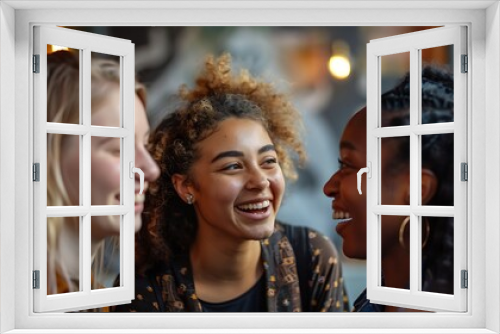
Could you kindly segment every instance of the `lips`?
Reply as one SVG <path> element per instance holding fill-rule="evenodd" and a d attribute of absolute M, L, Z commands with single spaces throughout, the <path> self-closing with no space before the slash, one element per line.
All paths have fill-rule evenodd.
<path fill-rule="evenodd" d="M 341 220 L 337 223 L 336 227 L 336 231 L 341 237 L 344 230 L 349 224 L 352 219 L 351 214 L 347 211 L 343 209 L 341 209 L 337 207 L 333 207 L 332 219 L 337 220 Z"/>
<path fill-rule="evenodd" d="M 260 211 L 267 210 L 270 204 L 270 200 L 264 200 L 262 201 L 258 201 L 258 202 L 242 204 L 237 206 L 238 209 L 242 211 L 249 212 L 256 211 Z"/>
<path fill-rule="evenodd" d="M 260 220 L 268 218 L 271 214 L 271 201 L 267 199 L 263 200 L 255 200 L 251 202 L 247 202 L 234 206 L 239 214 L 253 220 Z"/>
<path fill-rule="evenodd" d="M 135 205 L 142 204 L 143 204 L 145 200 L 145 195 L 143 191 L 143 194 L 135 193 L 134 200 Z M 115 197 L 115 198 L 119 204 L 120 202 L 120 194 L 117 194 Z"/>

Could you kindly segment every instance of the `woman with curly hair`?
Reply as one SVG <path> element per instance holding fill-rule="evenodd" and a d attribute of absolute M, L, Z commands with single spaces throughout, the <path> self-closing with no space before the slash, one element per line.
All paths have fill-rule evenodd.
<path fill-rule="evenodd" d="M 352 117 L 344 130 L 340 144 L 340 168 L 324 186 L 324 193 L 329 197 L 334 198 L 332 205 L 334 219 L 341 219 L 336 228 L 343 240 L 343 253 L 350 258 L 366 259 L 366 191 L 359 195 L 356 187 L 358 170 L 366 166 L 366 108 L 363 108 Z M 453 218 L 443 217 L 422 217 L 422 291 L 453 294 Z M 453 206 L 453 134 L 422 135 L 421 144 L 422 149 L 421 194 L 422 205 L 445 206 Z M 397 216 L 382 216 L 381 241 L 383 286 L 405 289 L 409 288 L 409 217 Z M 410 150 L 409 137 L 394 137 L 382 139 L 381 174 L 382 180 L 381 184 L 382 204 L 399 205 L 409 205 L 409 173 Z M 422 73 L 422 123 L 453 122 L 453 76 L 444 70 L 434 66 L 426 66 Z M 382 113 L 381 121 L 383 126 L 401 126 L 410 124 L 410 83 L 408 74 L 399 85 L 382 95 L 381 99 Z M 354 310 L 359 312 L 408 311 L 397 307 L 372 304 L 367 300 L 365 291 L 354 303 Z"/>
<path fill-rule="evenodd" d="M 115 311 L 152 312 L 186 311 L 191 312 L 265 312 L 288 311 L 343 311 L 345 301 L 340 264 L 337 260 L 337 252 L 331 242 L 314 230 L 301 227 L 294 227 L 276 222 L 276 216 L 282 201 L 285 188 L 285 178 L 296 179 L 294 160 L 305 161 L 305 153 L 299 135 L 301 129 L 299 114 L 284 95 L 277 92 L 271 84 L 257 81 L 245 71 L 236 76 L 232 74 L 230 56 L 225 54 L 218 59 L 209 56 L 193 90 L 181 87 L 179 95 L 183 103 L 163 120 L 152 134 L 150 151 L 162 170 L 160 178 L 151 185 L 151 191 L 147 201 L 149 216 L 138 237 L 138 274 L 136 278 L 136 298 L 131 304 L 119 306 Z"/>

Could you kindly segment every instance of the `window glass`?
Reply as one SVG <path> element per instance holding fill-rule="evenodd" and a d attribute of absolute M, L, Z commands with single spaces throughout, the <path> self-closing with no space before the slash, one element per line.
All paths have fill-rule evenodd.
<path fill-rule="evenodd" d="M 80 291 L 81 289 L 79 285 L 80 279 L 80 262 L 79 258 L 80 246 L 80 217 L 49 217 L 47 220 L 47 243 L 48 247 L 47 258 L 47 294 L 49 295 Z"/>
<path fill-rule="evenodd" d="M 397 85 L 405 75 L 409 73 L 410 67 L 410 52 L 404 52 L 402 53 L 392 54 L 379 57 L 380 59 L 380 83 L 381 87 L 380 94 L 383 95 Z M 392 124 L 382 121 L 390 118 L 390 111 L 387 111 L 382 104 L 380 107 L 381 112 L 381 127 L 405 125 L 410 124 Z M 404 103 L 401 101 L 396 101 L 393 103 Z M 409 106 L 404 106 L 405 108 L 409 108 Z"/>

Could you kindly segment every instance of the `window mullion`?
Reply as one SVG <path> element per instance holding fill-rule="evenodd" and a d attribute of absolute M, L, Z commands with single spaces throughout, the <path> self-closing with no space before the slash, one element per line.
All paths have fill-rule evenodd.
<path fill-rule="evenodd" d="M 80 165 L 82 172 L 81 183 L 83 207 L 89 209 L 83 217 L 80 238 L 81 238 L 80 247 L 80 272 L 82 273 L 80 283 L 81 289 L 85 292 L 90 293 L 91 289 L 91 219 L 90 211 L 91 201 L 91 134 L 88 132 L 82 136 L 82 145 Z M 81 52 L 81 81 L 82 121 L 82 125 L 88 129 L 91 125 L 91 52 L 88 48 L 84 48 Z"/>
<path fill-rule="evenodd" d="M 410 126 L 412 130 L 418 125 L 419 109 L 420 105 L 419 100 L 420 63 L 419 59 L 420 53 L 418 49 L 412 48 L 410 51 Z M 418 144 L 418 136 L 412 131 L 410 134 L 410 208 L 415 207 L 420 203 L 419 198 L 420 181 L 419 160 L 418 153 L 419 149 Z M 418 217 L 410 209 L 410 292 L 415 293 L 418 289 L 418 276 L 419 270 L 418 266 L 419 252 L 417 239 L 418 231 Z"/>

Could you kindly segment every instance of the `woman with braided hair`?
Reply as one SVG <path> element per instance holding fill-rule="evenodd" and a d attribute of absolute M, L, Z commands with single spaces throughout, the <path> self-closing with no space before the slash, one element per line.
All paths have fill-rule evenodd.
<path fill-rule="evenodd" d="M 258 81 L 245 71 L 233 76 L 230 56 L 225 54 L 215 60 L 211 55 L 206 60 L 204 70 L 197 78 L 194 88 L 181 87 L 179 95 L 181 102 L 174 112 L 166 116 L 151 136 L 150 151 L 161 169 L 161 176 L 152 186 L 147 201 L 147 210 L 150 214 L 138 235 L 138 250 L 135 298 L 131 304 L 118 306 L 115 311 L 148 312 L 242 312 L 343 311 L 345 302 L 340 264 L 337 260 L 337 252 L 330 241 L 312 229 L 278 223 L 276 217 L 285 191 L 285 178 L 292 180 L 297 177 L 293 159 L 304 162 L 305 154 L 299 134 L 301 129 L 299 115 L 284 94 L 278 93 L 271 84 Z"/>
<path fill-rule="evenodd" d="M 354 115 L 345 127 L 340 144 L 339 170 L 324 185 L 324 195 L 334 198 L 332 205 L 334 219 L 341 219 L 336 228 L 337 233 L 343 238 L 343 253 L 350 258 L 366 259 L 366 192 L 358 194 L 356 185 L 357 171 L 366 166 L 366 107 Z M 453 294 L 453 218 L 441 217 L 422 217 L 422 287 L 423 291 Z M 422 172 L 421 177 L 422 205 L 453 206 L 453 161 L 454 151 L 453 134 L 422 135 Z M 381 232 L 383 286 L 405 289 L 409 288 L 409 217 L 395 216 L 383 216 Z M 394 137 L 382 139 L 381 172 L 382 204 L 401 205 L 409 205 L 409 170 L 410 150 L 409 137 Z M 453 76 L 444 70 L 434 66 L 425 66 L 422 73 L 422 123 L 453 122 Z M 383 126 L 401 126 L 410 124 L 410 82 L 408 74 L 400 84 L 381 96 L 382 115 L 381 120 Z M 367 300 L 365 291 L 354 303 L 354 310 L 363 312 L 378 311 L 408 311 L 401 308 L 372 304 Z"/>

